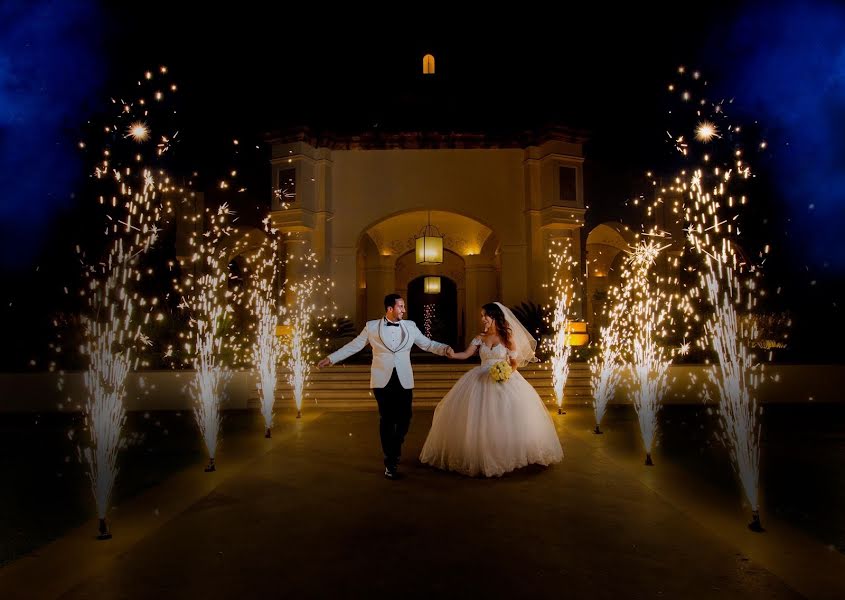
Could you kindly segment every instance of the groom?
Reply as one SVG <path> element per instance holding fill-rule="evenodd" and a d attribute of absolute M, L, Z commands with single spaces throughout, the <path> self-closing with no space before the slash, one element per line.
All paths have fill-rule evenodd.
<path fill-rule="evenodd" d="M 431 340 L 423 335 L 413 321 L 402 321 L 406 312 L 405 303 L 399 294 L 389 294 L 384 298 L 385 314 L 383 318 L 368 321 L 360 334 L 353 340 L 318 363 L 320 369 L 337 363 L 360 351 L 369 343 L 373 352 L 370 386 L 378 404 L 380 416 L 380 436 L 384 455 L 385 475 L 387 479 L 394 480 L 400 477 L 397 469 L 401 453 L 401 447 L 410 424 L 414 381 L 410 358 L 411 347 L 415 344 L 422 349 L 443 356 L 452 349 L 448 346 Z"/>

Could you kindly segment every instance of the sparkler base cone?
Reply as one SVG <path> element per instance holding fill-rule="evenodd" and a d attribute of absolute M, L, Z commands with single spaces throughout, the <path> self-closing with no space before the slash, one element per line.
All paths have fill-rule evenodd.
<path fill-rule="evenodd" d="M 268 426 L 265 430 L 265 434 L 264 437 L 268 439 L 272 438 L 271 434 L 271 430 Z"/>
<path fill-rule="evenodd" d="M 215 472 L 216 470 L 215 462 L 214 458 L 210 458 L 209 461 L 208 465 L 206 466 L 204 470 L 206 473 L 211 472 Z"/>
<path fill-rule="evenodd" d="M 748 527 L 752 532 L 761 533 L 765 531 L 761 523 L 760 516 L 758 511 L 752 511 L 752 521 L 748 525 Z"/>
<path fill-rule="evenodd" d="M 600 428 L 598 424 L 596 424 L 594 429 L 593 433 L 599 435 L 603 434 L 604 432 L 600 430 Z"/>
<path fill-rule="evenodd" d="M 647 453 L 646 456 L 645 465 L 648 466 L 654 466 L 654 464 L 650 453 Z"/>
<path fill-rule="evenodd" d="M 298 410 L 297 413 L 296 418 L 298 419 L 302 417 L 302 415 L 301 410 Z"/>
<path fill-rule="evenodd" d="M 100 518 L 99 520 L 97 540 L 108 540 L 112 538 L 112 534 L 109 532 L 107 524 L 105 518 Z"/>

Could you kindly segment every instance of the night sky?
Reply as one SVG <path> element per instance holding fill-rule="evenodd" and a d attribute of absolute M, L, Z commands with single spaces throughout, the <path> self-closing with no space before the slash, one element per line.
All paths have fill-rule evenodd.
<path fill-rule="evenodd" d="M 773 243 L 771 271 L 781 280 L 793 311 L 816 315 L 801 322 L 808 347 L 818 343 L 808 332 L 819 326 L 819 313 L 841 321 L 841 285 L 845 262 L 845 137 L 845 7 L 830 2 L 764 3 L 690 2 L 669 12 L 638 6 L 616 9 L 596 5 L 527 5 L 517 14 L 488 11 L 455 15 L 456 5 L 421 4 L 414 13 L 355 4 L 336 12 L 325 5 L 309 10 L 280 4 L 268 9 L 242 2 L 212 12 L 209 3 L 128 2 L 119 7 L 89 0 L 58 2 L 0 1 L 0 267 L 8 284 L 1 298 L 6 320 L 32 320 L 50 308 L 49 296 L 62 277 L 62 258 L 82 234 L 90 201 L 84 188 L 93 158 L 77 147 L 110 109 L 109 98 L 130 93 L 143 71 L 166 64 L 179 87 L 177 110 L 181 140 L 172 153 L 173 169 L 186 176 L 195 171 L 197 188 L 210 187 L 236 165 L 247 193 L 243 211 L 260 211 L 270 194 L 266 146 L 260 144 L 268 132 L 296 124 L 330 131 L 401 130 L 514 131 L 556 122 L 587 131 L 585 192 L 595 221 L 626 215 L 626 201 L 642 191 L 644 170 L 672 167 L 671 149 L 666 143 L 667 86 L 680 64 L 703 71 L 714 96 L 733 98 L 732 115 L 765 134 L 770 148 L 757 167 L 761 197 L 753 200 L 757 237 Z M 428 51 L 437 58 L 437 82 L 420 80 L 421 56 Z M 238 156 L 233 153 L 232 138 L 243 140 Z"/>

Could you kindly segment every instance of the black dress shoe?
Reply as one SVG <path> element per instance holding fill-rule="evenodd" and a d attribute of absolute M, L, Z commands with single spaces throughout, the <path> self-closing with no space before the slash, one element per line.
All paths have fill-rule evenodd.
<path fill-rule="evenodd" d="M 402 478 L 401 474 L 400 474 L 396 468 L 391 468 L 387 467 L 385 471 L 384 475 L 386 479 L 393 480 L 397 480 Z"/>

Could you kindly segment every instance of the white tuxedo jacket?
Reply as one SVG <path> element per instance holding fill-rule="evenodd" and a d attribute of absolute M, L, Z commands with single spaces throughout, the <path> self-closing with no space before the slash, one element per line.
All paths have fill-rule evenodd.
<path fill-rule="evenodd" d="M 382 388 L 386 386 L 395 368 L 403 388 L 411 389 L 415 386 L 410 358 L 411 347 L 415 344 L 423 350 L 443 356 L 448 346 L 431 340 L 423 335 L 413 321 L 399 321 L 402 335 L 397 347 L 391 347 L 384 342 L 383 331 L 387 326 L 384 318 L 368 321 L 360 334 L 352 341 L 328 356 L 331 363 L 335 364 L 362 350 L 369 343 L 372 347 L 373 358 L 372 362 L 370 388 Z"/>

